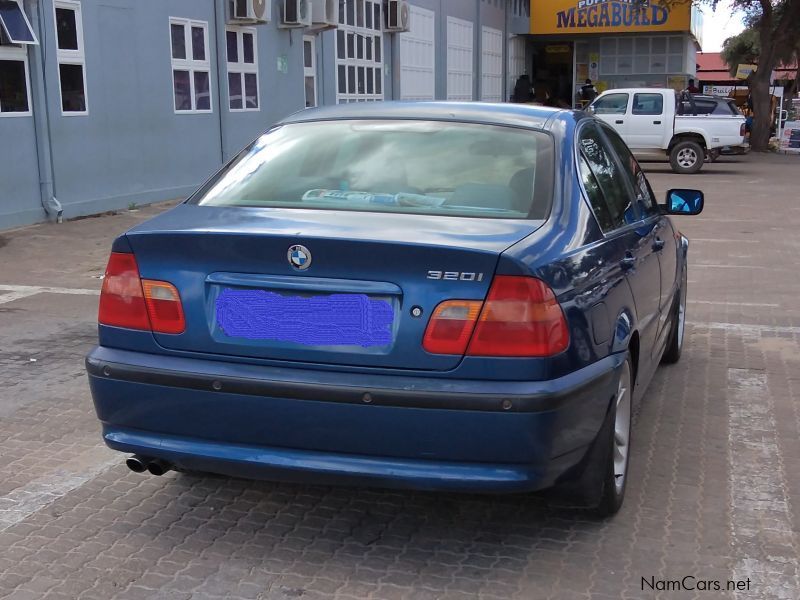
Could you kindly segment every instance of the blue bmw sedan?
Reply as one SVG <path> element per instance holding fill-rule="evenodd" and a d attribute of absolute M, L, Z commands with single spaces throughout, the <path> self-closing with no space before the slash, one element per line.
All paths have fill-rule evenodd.
<path fill-rule="evenodd" d="M 128 467 L 158 475 L 172 469 L 266 479 L 485 492 L 516 492 L 555 488 L 603 517 L 617 512 L 624 498 L 631 447 L 631 404 L 641 396 L 659 363 L 678 361 L 684 337 L 688 241 L 673 227 L 668 214 L 698 214 L 702 209 L 702 192 L 672 189 L 660 204 L 630 151 L 611 128 L 585 113 L 519 105 L 432 103 L 374 103 L 308 110 L 295 114 L 261 135 L 183 203 L 115 239 L 103 283 L 99 311 L 99 342 L 86 359 L 91 390 L 106 445 L 129 454 Z"/>

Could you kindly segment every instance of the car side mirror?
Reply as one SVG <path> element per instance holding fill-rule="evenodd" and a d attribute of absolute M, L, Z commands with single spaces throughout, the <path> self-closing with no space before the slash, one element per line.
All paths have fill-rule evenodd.
<path fill-rule="evenodd" d="M 594 105 L 593 105 L 589 104 L 591 105 L 586 106 L 585 110 L 590 114 L 594 115 L 596 112 Z"/>
<path fill-rule="evenodd" d="M 691 189 L 672 189 L 667 192 L 666 201 L 666 205 L 663 207 L 665 214 L 674 215 L 696 215 L 702 212 L 704 205 L 704 195 L 702 191 Z"/>

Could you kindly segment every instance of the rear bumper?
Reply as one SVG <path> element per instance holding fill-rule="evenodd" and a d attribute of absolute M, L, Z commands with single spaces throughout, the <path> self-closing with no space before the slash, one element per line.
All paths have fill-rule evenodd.
<path fill-rule="evenodd" d="M 475 491 L 524 491 L 550 486 L 579 462 L 598 433 L 615 390 L 616 374 L 624 355 L 613 355 L 567 376 L 543 382 L 481 381 L 327 372 L 171 357 L 97 347 L 86 358 L 90 386 L 106 444 L 114 449 L 164 459 L 181 468 L 255 478 L 297 480 L 316 483 L 352 483 L 384 486 Z"/>

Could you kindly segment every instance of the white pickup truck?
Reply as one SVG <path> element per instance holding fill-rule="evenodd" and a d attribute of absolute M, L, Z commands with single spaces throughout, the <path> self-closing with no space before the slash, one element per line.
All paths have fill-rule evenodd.
<path fill-rule="evenodd" d="M 596 116 L 613 127 L 636 155 L 667 154 L 673 171 L 677 173 L 695 173 L 701 169 L 705 159 L 715 160 L 722 147 L 744 145 L 745 119 L 732 99 L 676 92 L 667 88 L 629 88 L 607 90 L 598 96 L 587 109 Z"/>

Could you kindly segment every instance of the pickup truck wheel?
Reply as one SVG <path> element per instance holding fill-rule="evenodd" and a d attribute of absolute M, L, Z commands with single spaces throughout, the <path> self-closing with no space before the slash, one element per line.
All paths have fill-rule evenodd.
<path fill-rule="evenodd" d="M 670 162 L 672 170 L 676 173 L 683 174 L 692 174 L 698 172 L 702 167 L 705 154 L 702 147 L 697 142 L 687 140 L 676 143 L 670 152 Z"/>

